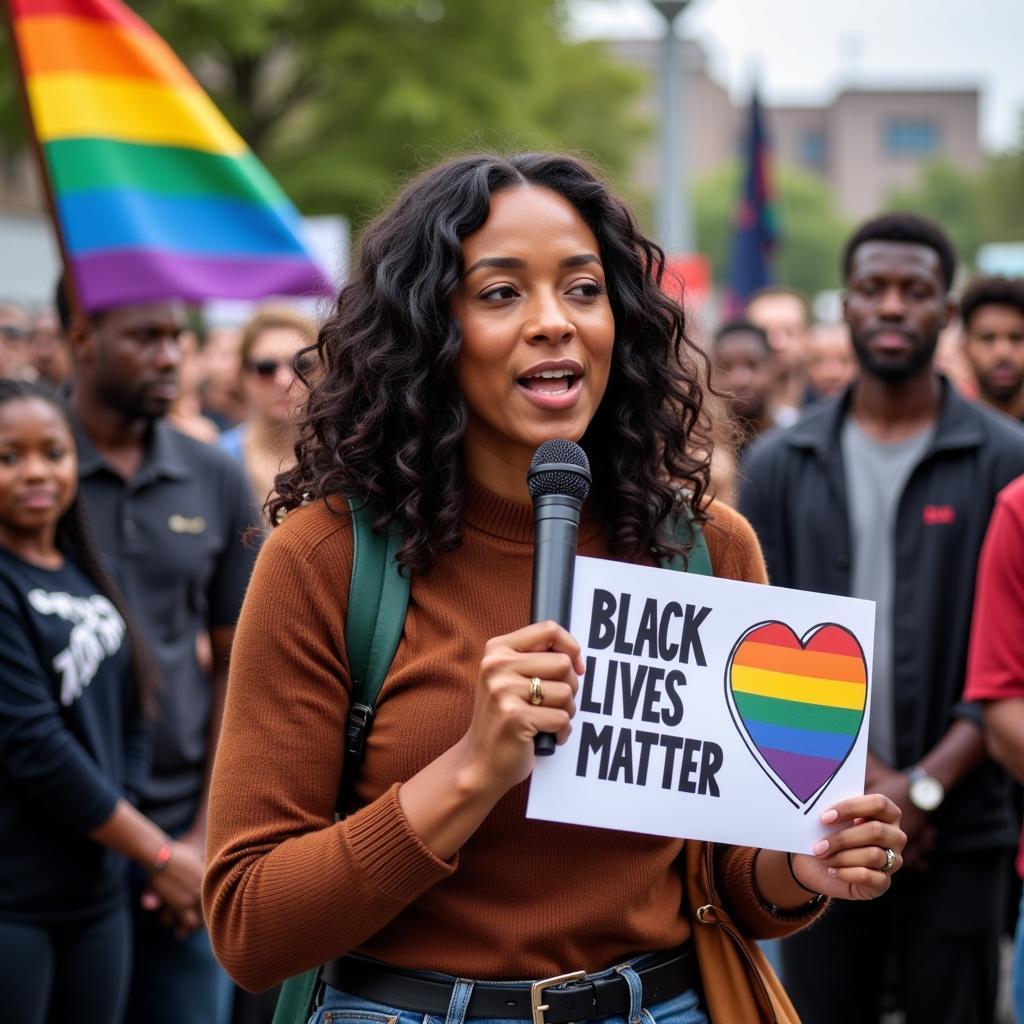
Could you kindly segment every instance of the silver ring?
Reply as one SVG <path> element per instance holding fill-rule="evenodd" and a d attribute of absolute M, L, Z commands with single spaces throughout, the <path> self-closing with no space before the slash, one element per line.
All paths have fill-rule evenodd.
<path fill-rule="evenodd" d="M 892 873 L 895 868 L 897 859 L 897 854 L 890 847 L 884 850 L 886 859 L 881 871 L 888 875 Z"/>

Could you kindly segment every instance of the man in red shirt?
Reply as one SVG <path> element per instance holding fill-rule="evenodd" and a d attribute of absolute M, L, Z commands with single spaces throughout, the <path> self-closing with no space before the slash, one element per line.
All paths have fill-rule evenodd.
<path fill-rule="evenodd" d="M 984 721 L 989 752 L 1020 781 L 1024 781 L 1024 479 L 1022 475 L 999 493 L 981 553 L 972 622 L 965 699 L 985 702 Z M 1023 911 L 1019 918 L 1015 944 L 1013 983 L 1016 1019 L 1024 1021 L 1024 915 Z M 1018 873 L 1024 876 L 1024 837 L 1016 860 Z"/>

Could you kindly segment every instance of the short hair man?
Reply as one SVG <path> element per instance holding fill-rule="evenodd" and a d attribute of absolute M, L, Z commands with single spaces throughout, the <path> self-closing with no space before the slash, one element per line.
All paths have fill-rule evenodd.
<path fill-rule="evenodd" d="M 163 677 L 154 729 L 154 763 L 139 808 L 173 837 L 204 856 L 207 787 L 226 682 L 227 658 L 254 555 L 242 538 L 256 522 L 243 470 L 228 455 L 171 429 L 163 420 L 178 392 L 181 335 L 185 328 L 184 307 L 173 301 L 115 307 L 87 317 L 70 312 L 62 289 L 58 289 L 58 309 L 71 347 L 74 367 L 69 404 L 76 431 L 81 488 L 100 547 L 121 569 L 127 597 L 150 644 Z M 172 931 L 140 877 L 141 901 L 135 908 L 134 977 L 126 1022 L 223 1024 L 230 1010 L 231 984 L 214 959 L 204 929 L 184 938 Z M 208 635 L 213 657 L 208 670 L 199 664 L 197 642 Z"/>
<path fill-rule="evenodd" d="M 807 366 L 809 385 L 819 398 L 831 397 L 845 390 L 857 374 L 858 366 L 850 338 L 849 329 L 845 323 L 818 323 L 812 327 Z"/>
<path fill-rule="evenodd" d="M 788 408 L 798 410 L 816 397 L 808 388 L 807 362 L 810 339 L 810 312 L 807 298 L 796 289 L 772 285 L 759 290 L 750 297 L 745 308 L 745 318 L 765 330 L 777 360 L 777 379 L 773 402 L 778 409 Z"/>
<path fill-rule="evenodd" d="M 776 373 L 776 362 L 765 331 L 748 321 L 735 320 L 723 324 L 714 335 L 711 348 L 713 375 L 716 388 L 726 396 L 727 407 L 738 433 L 736 454 L 741 455 L 751 441 L 775 425 L 773 398 Z"/>
<path fill-rule="evenodd" d="M 30 378 L 34 375 L 29 362 L 29 319 L 26 310 L 14 302 L 0 300 L 0 377 Z"/>
<path fill-rule="evenodd" d="M 995 409 L 1020 421 L 1024 421 L 1024 280 L 997 276 L 977 278 L 961 295 L 960 310 L 965 354 L 977 381 L 979 399 Z"/>
<path fill-rule="evenodd" d="M 1006 418 L 963 400 L 931 365 L 939 335 L 955 310 L 949 294 L 956 261 L 952 246 L 938 225 L 910 215 L 890 214 L 865 222 L 850 239 L 843 254 L 844 312 L 862 373 L 844 394 L 809 407 L 796 425 L 755 445 L 747 457 L 739 504 L 761 537 L 771 581 L 780 586 L 872 599 L 876 605 L 867 788 L 887 794 L 901 806 L 908 839 L 904 866 L 885 897 L 835 908 L 803 939 L 783 943 L 786 985 L 805 1024 L 864 1024 L 878 1019 L 886 960 L 896 957 L 907 1021 L 989 1022 L 993 1019 L 998 973 L 998 942 L 1015 829 L 1006 776 L 985 758 L 978 707 L 961 702 L 977 558 L 998 490 L 1024 470 L 1024 430 Z"/>

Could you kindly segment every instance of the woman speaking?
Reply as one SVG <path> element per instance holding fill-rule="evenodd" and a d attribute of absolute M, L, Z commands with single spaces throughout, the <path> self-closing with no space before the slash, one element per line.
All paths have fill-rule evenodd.
<path fill-rule="evenodd" d="M 532 821 L 524 812 L 537 732 L 569 736 L 582 662 L 577 640 L 555 623 L 529 624 L 534 526 L 525 476 L 536 448 L 551 437 L 578 441 L 590 454 L 594 479 L 580 526 L 580 554 L 648 564 L 683 552 L 672 524 L 683 513 L 701 526 L 718 577 L 766 582 L 757 539 L 740 515 L 706 499 L 709 443 L 702 387 L 704 360 L 686 336 L 683 313 L 659 288 L 664 259 L 622 203 L 583 164 L 564 156 L 535 154 L 515 157 L 468 156 L 442 164 L 412 182 L 362 239 L 358 267 L 318 339 L 320 361 L 294 468 L 280 476 L 270 512 L 277 523 L 261 553 L 239 624 L 211 797 L 205 906 L 216 954 L 239 983 L 256 990 L 323 963 L 325 984 L 315 1021 L 404 1022 L 538 1019 L 546 1024 L 615 1017 L 661 1024 L 702 1024 L 707 1021 L 796 1020 L 787 1000 L 749 938 L 782 936 L 812 921 L 826 897 L 869 899 L 886 890 L 905 841 L 896 806 L 880 795 L 845 800 L 824 812 L 833 833 L 817 857 Z M 379 524 L 402 537 L 398 560 L 412 579 L 404 632 L 380 694 L 349 816 L 335 820 L 352 683 L 344 639 L 354 544 L 348 501 L 375 509 Z M 714 912 L 697 915 L 697 891 L 715 894 Z M 574 982 L 549 981 L 571 972 L 586 972 Z"/>

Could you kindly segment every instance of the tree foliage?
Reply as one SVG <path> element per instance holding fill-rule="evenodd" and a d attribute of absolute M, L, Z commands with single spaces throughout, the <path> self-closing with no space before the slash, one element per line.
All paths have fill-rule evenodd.
<path fill-rule="evenodd" d="M 971 175 L 942 160 L 927 165 L 923 170 L 920 180 L 915 188 L 894 191 L 889 197 L 888 208 L 912 212 L 933 220 L 942 226 L 953 242 L 962 262 L 973 268 L 978 248 L 987 240 L 985 228 L 979 176 Z"/>
<path fill-rule="evenodd" d="M 489 149 L 562 148 L 590 157 L 615 178 L 626 169 L 633 148 L 647 129 L 631 112 L 633 99 L 643 85 L 641 75 L 614 62 L 598 43 L 569 41 L 564 0 L 515 0 L 515 4 L 455 0 L 131 0 L 131 5 L 167 40 L 304 212 L 342 212 L 357 224 L 378 210 L 404 175 L 453 151 L 484 147 Z M 12 111 L 0 92 L 0 111 L 10 140 Z"/>
<path fill-rule="evenodd" d="M 939 161 L 925 168 L 919 183 L 915 188 L 896 192 L 889 198 L 893 208 L 906 209 L 929 217 L 942 224 L 956 245 L 961 259 L 970 269 L 974 268 L 979 247 L 988 242 L 1024 242 L 1024 126 L 1016 146 L 989 158 L 980 172 L 971 175 Z"/>
<path fill-rule="evenodd" d="M 839 252 L 850 227 L 837 211 L 831 192 L 825 183 L 811 174 L 790 166 L 780 165 L 775 168 L 779 235 L 775 264 L 775 277 L 778 282 L 801 290 L 809 295 L 839 286 Z M 698 249 L 710 258 L 715 284 L 723 285 L 726 281 L 733 222 L 738 203 L 741 183 L 739 163 L 733 163 L 698 180 L 693 191 Z"/>

